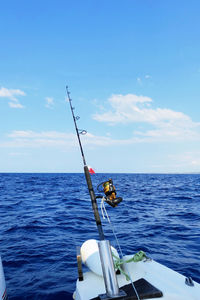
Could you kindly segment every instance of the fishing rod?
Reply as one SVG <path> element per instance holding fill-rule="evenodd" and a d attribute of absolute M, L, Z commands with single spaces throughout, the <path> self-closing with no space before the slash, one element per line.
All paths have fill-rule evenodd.
<path fill-rule="evenodd" d="M 88 132 L 86 130 L 78 129 L 77 124 L 77 122 L 75 122 L 81 118 L 79 116 L 75 116 L 74 113 L 74 109 L 75 109 L 72 105 L 72 99 L 70 97 L 70 93 L 68 89 L 68 86 L 66 86 L 67 93 L 70 106 L 70 108 L 71 110 L 74 123 L 77 136 L 80 148 L 83 161 L 84 166 L 88 165 L 86 163 L 86 162 L 84 154 L 82 145 L 81 143 L 80 134 L 84 135 Z"/>
<path fill-rule="evenodd" d="M 111 248 L 109 240 L 106 240 L 104 236 L 101 220 L 99 215 L 97 202 L 96 199 L 99 198 L 104 198 L 101 196 L 96 196 L 93 187 L 89 170 L 87 165 L 80 137 L 80 135 L 83 135 L 87 133 L 86 130 L 79 129 L 77 125 L 77 121 L 81 118 L 79 116 L 75 116 L 74 112 L 75 108 L 72 105 L 72 100 L 70 96 L 70 93 L 66 85 L 66 89 L 71 111 L 75 127 L 76 133 L 78 140 L 83 162 L 85 176 L 88 187 L 95 219 L 98 230 L 100 240 L 98 243 L 99 252 L 102 268 L 104 280 L 106 292 L 106 297 L 103 298 L 104 300 L 112 298 L 118 298 L 124 296 L 124 292 L 119 290 L 119 288 L 116 276 L 112 255 Z M 114 207 L 118 205 L 122 201 L 121 197 L 116 198 L 116 191 L 111 178 L 109 181 L 104 182 L 99 185 L 97 189 L 99 192 L 99 186 L 102 185 L 104 189 L 104 192 L 106 196 L 105 201 L 109 204 Z"/>
<path fill-rule="evenodd" d="M 78 140 L 81 153 L 84 166 L 84 171 L 86 180 L 88 187 L 89 192 L 92 204 L 92 206 L 96 223 L 98 230 L 100 240 L 105 240 L 101 220 L 99 215 L 97 203 L 96 199 L 96 195 L 95 195 L 92 183 L 91 178 L 88 167 L 86 163 L 85 155 L 84 154 L 82 145 L 80 137 L 80 135 L 84 135 L 88 132 L 86 130 L 78 129 L 77 122 L 80 118 L 79 116 L 75 116 L 74 112 L 75 108 L 72 105 L 72 100 L 70 96 L 70 93 L 68 89 L 68 86 L 66 86 L 66 89 L 69 102 L 72 115 L 75 127 L 76 133 Z"/>

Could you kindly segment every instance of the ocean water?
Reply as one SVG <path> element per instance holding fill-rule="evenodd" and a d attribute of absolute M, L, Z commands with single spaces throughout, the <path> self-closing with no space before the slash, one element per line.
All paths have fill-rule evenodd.
<path fill-rule="evenodd" d="M 76 257 L 76 246 L 80 246 L 85 240 L 92 238 L 98 239 L 97 231 L 85 180 L 84 174 L 0 174 L 0 252 L 3 262 L 9 300 L 24 299 L 72 299 L 72 294 L 74 290 L 77 276 Z M 123 196 L 123 202 L 116 208 L 106 207 L 118 237 L 122 250 L 124 254 L 133 254 L 139 250 L 144 250 L 149 256 L 186 276 L 190 276 L 199 283 L 200 280 L 200 175 L 129 174 L 96 174 L 92 176 L 94 188 L 102 181 L 112 178 L 116 187 L 119 196 Z M 116 246 L 112 231 L 107 221 L 103 219 L 103 226 L 106 237 L 110 240 L 112 245 Z"/>

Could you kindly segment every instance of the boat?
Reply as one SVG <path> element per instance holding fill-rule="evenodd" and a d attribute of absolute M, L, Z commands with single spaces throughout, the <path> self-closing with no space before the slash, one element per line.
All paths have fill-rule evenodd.
<path fill-rule="evenodd" d="M 3 300 L 7 300 L 7 295 L 6 286 L 4 272 L 2 263 L 1 256 L 0 257 L 0 299 Z"/>
<path fill-rule="evenodd" d="M 105 238 L 98 209 L 97 199 L 101 197 L 101 209 L 103 209 L 110 224 L 110 220 L 105 207 L 105 203 L 115 208 L 123 199 L 116 196 L 116 191 L 111 178 L 100 184 L 103 189 L 99 192 L 104 192 L 104 195 L 96 195 L 94 191 L 90 174 L 90 167 L 87 166 L 80 137 L 81 133 L 86 135 L 87 131 L 78 129 L 77 120 L 80 118 L 74 114 L 74 109 L 68 88 L 66 87 L 68 98 L 76 132 L 83 161 L 84 171 L 98 232 L 99 236 L 99 241 L 93 239 L 87 240 L 79 247 L 77 247 L 77 263 L 78 277 L 76 283 L 76 288 L 73 297 L 76 300 L 87 300 L 91 299 L 96 300 L 124 299 L 131 300 L 150 299 L 177 300 L 200 300 L 200 284 L 196 282 L 190 277 L 186 277 L 171 269 L 157 262 L 141 251 L 132 255 L 123 255 L 117 236 L 113 230 L 120 253 L 110 245 L 110 241 Z M 89 269 L 85 272 L 83 272 L 82 263 Z"/>
<path fill-rule="evenodd" d="M 94 265 L 90 265 L 88 271 L 84 273 L 80 276 L 80 266 L 79 269 L 79 276 L 76 283 L 76 289 L 74 293 L 74 299 L 78 300 L 99 299 L 145 299 L 155 299 L 159 298 L 165 300 L 200 300 L 200 284 L 194 281 L 190 278 L 187 278 L 175 271 L 159 263 L 148 257 L 144 257 L 140 260 L 135 262 L 133 259 L 134 255 L 123 256 L 122 260 L 123 264 L 123 273 L 119 272 L 116 276 L 119 289 L 115 294 L 112 289 L 105 286 L 106 282 L 103 275 L 97 273 L 96 268 L 101 265 L 101 261 L 100 261 L 98 248 L 96 248 L 96 260 L 91 263 Z M 92 240 L 85 241 L 89 246 Z M 126 273 L 131 278 L 127 280 L 125 275 Z M 126 294 L 119 295 L 122 290 Z M 77 255 L 80 264 L 81 258 Z M 86 254 L 82 253 L 82 258 Z M 89 256 L 88 260 L 92 258 Z M 90 253 L 89 249 L 86 250 Z M 97 244 L 100 243 L 96 241 Z M 86 264 L 88 266 L 87 261 Z"/>

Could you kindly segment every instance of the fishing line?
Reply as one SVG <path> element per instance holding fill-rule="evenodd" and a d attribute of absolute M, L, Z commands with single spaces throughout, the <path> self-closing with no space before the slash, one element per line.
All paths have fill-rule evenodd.
<path fill-rule="evenodd" d="M 119 242 L 118 238 L 113 225 L 107 212 L 105 205 L 105 203 L 104 203 L 106 199 L 104 198 L 106 197 L 102 197 L 101 204 L 101 210 L 103 219 L 105 219 L 105 214 L 106 216 L 106 217 L 110 226 L 116 241 L 118 248 L 120 252 L 121 257 L 123 260 L 123 256 L 124 256 L 120 245 Z M 140 300 L 140 298 L 138 294 L 134 284 L 131 278 L 129 270 L 127 270 L 128 275 L 134 291 L 138 300 Z"/>

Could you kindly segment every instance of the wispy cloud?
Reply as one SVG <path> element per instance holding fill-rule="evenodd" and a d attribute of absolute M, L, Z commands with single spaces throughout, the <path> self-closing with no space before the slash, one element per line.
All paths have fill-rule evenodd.
<path fill-rule="evenodd" d="M 143 84 L 147 83 L 147 80 L 148 82 L 151 78 L 152 79 L 151 75 L 147 74 L 145 75 L 140 77 L 136 77 L 138 78 L 136 79 L 138 84 L 141 86 L 143 86 Z"/>
<path fill-rule="evenodd" d="M 73 133 L 69 133 L 53 131 L 46 131 L 38 132 L 26 130 L 22 131 L 14 131 L 7 135 L 7 139 L 0 142 L 0 148 L 41 148 L 46 147 L 50 148 L 55 147 L 59 148 L 61 150 L 77 147 L 77 136 Z M 87 147 L 99 147 L 124 146 L 131 145 L 139 143 L 145 143 L 158 142 L 165 141 L 170 138 L 177 142 L 177 135 L 185 141 L 192 140 L 200 140 L 200 135 L 196 135 L 191 136 L 191 131 L 187 137 L 187 135 L 183 136 L 183 132 L 174 132 L 176 133 L 166 132 L 164 128 L 163 130 L 151 131 L 153 132 L 148 131 L 145 133 L 135 132 L 134 135 L 129 138 L 125 139 L 124 138 L 114 139 L 110 136 L 100 136 L 89 133 L 81 137 L 82 144 Z M 199 160 L 194 159 L 194 164 Z"/>
<path fill-rule="evenodd" d="M 24 148 L 57 147 L 61 149 L 61 150 L 77 147 L 77 136 L 73 133 L 69 133 L 53 131 L 46 131 L 38 132 L 26 130 L 22 131 L 13 131 L 8 135 L 6 140 L 0 142 L 0 148 Z M 113 139 L 108 136 L 97 136 L 91 133 L 87 133 L 87 134 L 81 137 L 82 144 L 85 146 L 101 146 L 124 145 L 131 144 L 137 141 L 138 138 L 130 139 Z"/>
<path fill-rule="evenodd" d="M 11 100 L 15 101 L 18 99 L 14 96 L 18 95 L 16 96 L 25 96 L 25 93 L 22 91 L 18 89 L 9 89 L 2 87 L 1 86 L 0 93 L 0 97 L 2 97 L 7 98 Z"/>
<path fill-rule="evenodd" d="M 100 122 L 105 122 L 111 125 L 114 125 L 122 123 L 141 123 L 149 125 L 150 128 L 153 127 L 153 129 L 142 131 L 135 131 L 134 136 L 150 138 L 156 140 L 160 139 L 161 140 L 178 139 L 191 140 L 200 140 L 200 122 L 193 122 L 189 116 L 181 112 L 179 112 L 166 108 L 152 108 L 153 100 L 149 97 L 133 95 L 132 93 L 127 95 L 114 95 L 108 99 L 108 103 L 111 108 L 107 112 L 94 114 L 93 117 L 94 119 Z"/>
<path fill-rule="evenodd" d="M 52 107 L 53 109 L 54 103 L 54 99 L 50 97 L 46 97 L 45 100 L 46 101 L 45 105 L 46 107 L 51 109 Z"/>
<path fill-rule="evenodd" d="M 174 163 L 172 164 L 178 168 L 176 169 L 181 169 L 181 167 L 187 167 L 189 171 L 190 170 L 192 169 L 194 172 L 195 170 L 199 171 L 200 165 L 200 151 L 187 151 L 187 152 L 183 150 L 183 153 L 176 154 L 172 155 L 169 156 L 169 159 Z"/>
<path fill-rule="evenodd" d="M 8 103 L 11 108 L 24 108 L 24 106 L 17 101 L 15 102 L 10 102 Z"/>
<path fill-rule="evenodd" d="M 71 137 L 71 134 L 64 133 L 55 131 L 47 131 L 37 132 L 29 130 L 19 130 L 21 131 L 15 130 L 17 131 L 12 131 L 8 136 L 12 138 L 27 138 L 31 139 L 38 138 L 50 138 L 55 139 Z"/>
<path fill-rule="evenodd" d="M 142 79 L 139 77 L 137 77 L 137 83 L 140 85 L 142 85 Z"/>
<path fill-rule="evenodd" d="M 76 137 L 75 134 L 59 132 L 55 131 L 46 131 L 38 132 L 27 130 L 22 130 L 20 131 L 12 131 L 11 133 L 6 136 L 9 138 L 5 141 L 0 143 L 0 147 L 17 148 L 30 148 L 51 147 L 58 147 L 62 146 L 69 147 L 74 146 L 76 141 Z"/>
<path fill-rule="evenodd" d="M 47 146 L 45 147 L 68 147 L 66 148 L 77 146 L 77 136 L 73 133 L 69 133 L 53 131 L 46 131 L 38 132 L 26 130 L 22 131 L 13 131 L 6 136 L 10 139 L 4 142 L 0 142 L 0 147 L 15 147 L 19 148 L 28 147 L 35 148 Z M 92 146 L 96 145 L 103 146 L 116 144 L 120 141 L 113 140 L 109 137 L 100 136 L 96 136 L 90 133 L 88 133 L 81 138 L 83 145 L 87 145 Z"/>
<path fill-rule="evenodd" d="M 11 108 L 24 108 L 24 107 L 19 101 L 17 97 L 20 96 L 24 96 L 26 95 L 25 92 L 19 89 L 8 89 L 4 87 L 1 87 L 0 90 L 0 98 L 4 98 L 11 100 L 8 103 Z"/>
<path fill-rule="evenodd" d="M 24 156 L 22 157 L 26 156 L 31 155 L 25 152 L 11 152 L 10 151 L 9 156 L 14 157 L 18 156 L 16 157 L 20 156 Z"/>

